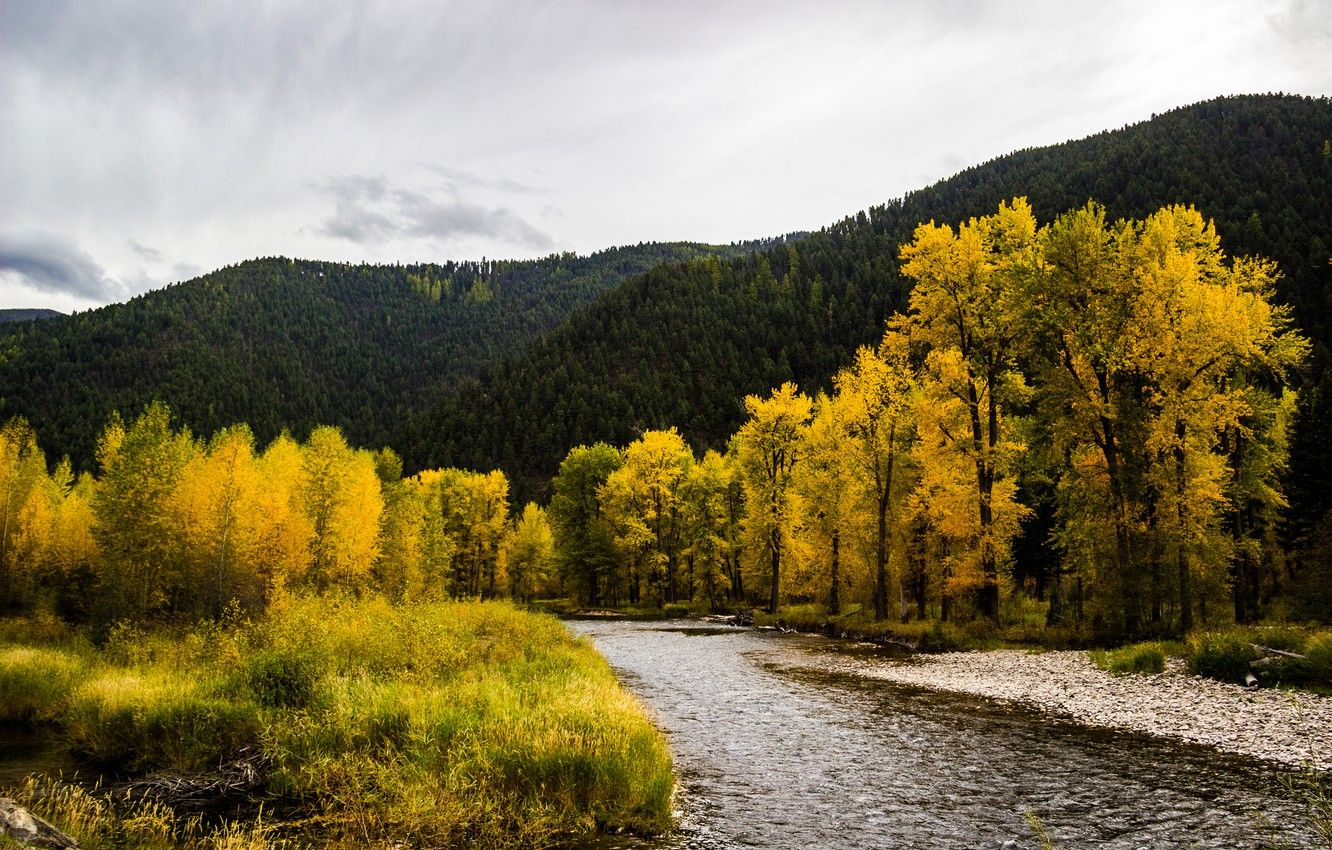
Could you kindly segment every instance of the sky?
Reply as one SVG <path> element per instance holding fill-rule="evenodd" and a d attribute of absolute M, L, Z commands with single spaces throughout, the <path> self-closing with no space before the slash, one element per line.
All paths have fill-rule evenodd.
<path fill-rule="evenodd" d="M 1269 92 L 1332 95 L 1332 0 L 1201 0 L 802 2 L 348 2 L 84 2 L 0 0 L 0 307 L 87 309 L 262 255 L 377 263 L 532 257 L 649 241 L 686 240 L 720 243 L 816 229 L 1010 151 L 1078 138 L 1219 95 Z"/>

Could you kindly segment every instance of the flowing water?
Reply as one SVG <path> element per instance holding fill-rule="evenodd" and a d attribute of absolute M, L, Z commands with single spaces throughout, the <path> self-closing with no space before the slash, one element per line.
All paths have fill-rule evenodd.
<path fill-rule="evenodd" d="M 1026 812 L 1036 812 L 1060 850 L 1088 848 L 1257 848 L 1264 841 L 1255 821 L 1262 813 L 1277 824 L 1297 822 L 1300 811 L 1281 782 L 1284 773 L 1261 762 L 1221 754 L 1211 749 L 1128 733 L 1089 729 L 1031 710 L 972 697 L 928 691 L 858 676 L 847 654 L 872 651 L 821 638 L 728 628 L 699 628 L 697 623 L 575 621 L 569 627 L 590 637 L 632 691 L 646 703 L 669 738 L 681 779 L 679 831 L 654 840 L 606 839 L 594 847 L 680 848 L 1038 848 Z M 1312 838 L 1288 826 L 1281 838 L 1297 848 Z M 875 663 L 902 663 L 885 656 Z"/>

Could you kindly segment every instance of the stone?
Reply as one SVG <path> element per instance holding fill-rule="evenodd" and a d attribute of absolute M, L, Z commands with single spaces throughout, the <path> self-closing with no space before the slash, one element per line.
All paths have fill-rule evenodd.
<path fill-rule="evenodd" d="M 79 846 L 76 840 L 17 804 L 14 800 L 7 798 L 0 798 L 0 833 L 14 840 L 35 847 L 57 850 L 70 850 Z"/>

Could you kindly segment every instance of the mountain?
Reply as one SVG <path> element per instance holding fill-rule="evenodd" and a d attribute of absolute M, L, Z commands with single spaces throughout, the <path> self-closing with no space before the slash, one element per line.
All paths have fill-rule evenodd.
<path fill-rule="evenodd" d="M 61 317 L 65 315 L 57 311 L 43 308 L 5 308 L 0 310 L 0 324 L 15 322 L 24 322 L 42 319 Z"/>
<path fill-rule="evenodd" d="M 395 444 L 404 447 L 409 466 L 501 467 L 518 480 L 524 493 L 539 492 L 570 446 L 602 440 L 625 445 L 643 429 L 676 425 L 698 447 L 719 445 L 745 418 L 741 398 L 794 379 L 806 390 L 819 389 L 859 345 L 878 339 L 886 316 L 904 307 L 910 284 L 898 273 L 897 252 L 920 221 L 955 222 L 994 211 L 1001 200 L 1025 194 L 1043 221 L 1095 198 L 1114 216 L 1142 217 L 1166 204 L 1191 203 L 1212 219 L 1231 254 L 1257 253 L 1277 260 L 1284 272 L 1277 298 L 1293 306 L 1298 325 L 1315 340 L 1315 371 L 1327 366 L 1332 338 L 1332 285 L 1328 257 L 1332 236 L 1332 105 L 1327 98 L 1268 95 L 1219 98 L 1076 141 L 1012 153 L 846 219 L 796 242 L 783 242 L 757 254 L 725 260 L 710 258 L 657 268 L 625 282 L 532 346 L 487 369 L 410 422 Z"/>
<path fill-rule="evenodd" d="M 97 436 L 113 410 L 132 416 L 152 399 L 166 400 L 182 423 L 205 435 L 234 422 L 248 422 L 262 443 L 286 429 L 302 434 L 318 423 L 338 424 L 359 445 L 383 445 L 404 418 L 466 377 L 526 346 L 623 280 L 660 264 L 750 253 L 762 243 L 718 247 L 671 242 L 623 247 L 585 256 L 562 254 L 531 261 L 492 261 L 410 265 L 356 265 L 275 258 L 248 261 L 108 307 L 40 322 L 0 325 L 0 422 L 18 414 L 30 421 L 51 458 L 69 455 L 82 469 L 91 467 Z"/>

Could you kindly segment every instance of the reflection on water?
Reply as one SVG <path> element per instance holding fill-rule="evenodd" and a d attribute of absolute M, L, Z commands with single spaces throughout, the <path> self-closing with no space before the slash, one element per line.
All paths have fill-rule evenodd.
<path fill-rule="evenodd" d="M 1254 814 L 1260 811 L 1281 822 L 1292 815 L 1277 769 L 1192 745 L 1072 725 L 1028 709 L 859 677 L 844 654 L 857 649 L 819 638 L 673 623 L 579 622 L 569 627 L 590 637 L 632 690 L 650 706 L 669 737 L 681 778 L 681 830 L 651 842 L 607 838 L 598 848 L 986 848 L 1038 846 L 1025 820 L 1028 809 L 1040 815 L 1058 848 L 1241 848 L 1261 845 Z"/>

